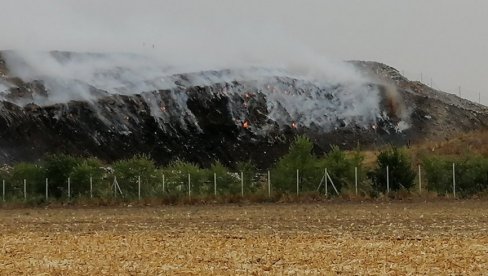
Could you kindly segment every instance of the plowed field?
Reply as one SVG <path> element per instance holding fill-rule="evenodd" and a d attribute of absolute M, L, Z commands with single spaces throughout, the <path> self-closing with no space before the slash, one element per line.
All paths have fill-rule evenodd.
<path fill-rule="evenodd" d="M 345 203 L 230 205 L 103 208 L 91 209 L 30 209 L 0 210 L 0 275 L 29 274 L 62 274 L 66 275 L 81 274 L 101 275 L 132 274 L 150 275 L 159 274 L 199 275 L 206 274 L 228 275 L 243 274 L 259 275 L 268 274 L 382 274 L 483 274 L 488 271 L 488 201 L 451 201 L 423 203 Z"/>

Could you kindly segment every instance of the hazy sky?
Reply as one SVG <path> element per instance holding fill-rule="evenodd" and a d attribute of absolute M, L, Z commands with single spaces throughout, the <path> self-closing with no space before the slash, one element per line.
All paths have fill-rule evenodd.
<path fill-rule="evenodd" d="M 381 61 L 402 71 L 411 79 L 420 79 L 421 72 L 426 85 L 432 81 L 435 88 L 457 93 L 458 87 L 462 86 L 462 96 L 477 101 L 480 91 L 483 104 L 488 104 L 488 0 L 410 0 L 406 1 L 384 0 L 329 1 L 285 0 L 227 0 L 159 1 L 141 0 L 137 1 L 117 0 L 0 0 L 0 49 L 72 50 L 85 51 L 121 51 L 151 53 L 173 62 L 223 65 L 256 60 L 271 60 L 275 62 L 292 56 L 310 58 L 321 56 L 334 60 L 348 60 L 352 59 Z"/>

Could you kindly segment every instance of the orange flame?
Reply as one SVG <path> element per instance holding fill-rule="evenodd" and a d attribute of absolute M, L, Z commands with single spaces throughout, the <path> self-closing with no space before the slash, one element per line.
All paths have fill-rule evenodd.
<path fill-rule="evenodd" d="M 247 120 L 246 120 L 242 123 L 242 127 L 245 129 L 248 129 L 250 126 L 250 122 Z"/>

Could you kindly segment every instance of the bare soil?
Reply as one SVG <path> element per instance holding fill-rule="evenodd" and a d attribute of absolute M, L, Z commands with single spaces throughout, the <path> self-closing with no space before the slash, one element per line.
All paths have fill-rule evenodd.
<path fill-rule="evenodd" d="M 76 274 L 105 275 L 125 274 L 134 275 L 176 274 L 181 275 L 291 274 L 296 275 L 313 274 L 427 274 L 431 275 L 448 274 L 480 275 L 488 271 L 488 201 L 461 201 L 360 203 L 354 202 L 307 204 L 281 204 L 138 207 L 85 209 L 34 209 L 0 210 L 0 275 L 30 274 L 72 275 Z"/>

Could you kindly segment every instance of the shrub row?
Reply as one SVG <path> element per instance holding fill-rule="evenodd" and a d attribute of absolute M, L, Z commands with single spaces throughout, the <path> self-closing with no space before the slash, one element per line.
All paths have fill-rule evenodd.
<path fill-rule="evenodd" d="M 0 171 L 0 178 L 7 183 L 5 192 L 10 198 L 19 199 L 24 198 L 24 179 L 27 184 L 29 197 L 44 198 L 46 189 L 46 178 L 48 183 L 48 194 L 50 198 L 64 198 L 68 196 L 68 178 L 70 183 L 70 197 L 89 197 L 91 191 L 93 195 L 99 198 L 108 198 L 114 196 L 114 189 L 122 191 L 122 196 L 129 198 L 136 198 L 139 194 L 139 180 L 142 197 L 152 197 L 163 194 L 171 195 L 184 194 L 188 192 L 188 175 L 191 175 L 191 184 L 192 194 L 198 195 L 214 193 L 214 180 L 218 183 L 216 192 L 220 195 L 241 193 L 241 173 L 232 173 L 217 160 L 209 169 L 203 169 L 194 164 L 178 160 L 171 163 L 167 166 L 158 168 L 152 159 L 145 155 L 139 155 L 107 165 L 95 158 L 80 158 L 62 154 L 47 155 L 39 164 L 25 163 L 19 163 L 11 167 L 4 166 Z M 249 193 L 257 188 L 253 177 L 256 173 L 255 167 L 249 162 L 242 162 L 237 164 L 237 170 L 243 174 L 245 192 Z M 119 188 L 114 187 L 115 180 Z"/>
<path fill-rule="evenodd" d="M 68 177 L 70 181 L 70 193 L 72 197 L 88 197 L 91 190 L 96 197 L 107 198 L 114 196 L 114 186 L 115 178 L 124 198 L 136 198 L 139 194 L 139 180 L 142 197 L 156 197 L 163 195 L 179 197 L 188 193 L 188 174 L 191 178 L 191 194 L 196 195 L 214 195 L 214 180 L 218 183 L 216 191 L 218 195 L 239 195 L 242 191 L 247 195 L 253 193 L 267 193 L 266 176 L 259 177 L 256 169 L 251 162 L 238 163 L 233 170 L 241 173 L 234 173 L 217 161 L 208 168 L 202 168 L 194 164 L 177 160 L 164 167 L 158 167 L 148 156 L 139 155 L 107 165 L 95 158 L 82 158 L 61 154 L 46 156 L 40 163 L 22 163 L 0 169 L 0 177 L 7 183 L 5 192 L 12 198 L 23 198 L 24 179 L 28 184 L 29 196 L 43 199 L 45 192 L 47 178 L 50 198 L 63 198 L 67 197 Z M 345 152 L 334 146 L 329 153 L 323 156 L 313 155 L 313 143 L 305 136 L 298 136 L 291 145 L 288 153 L 278 160 L 275 166 L 271 169 L 273 193 L 283 195 L 297 193 L 297 179 L 300 193 L 325 193 L 325 171 L 330 175 L 326 182 L 332 182 L 339 193 L 356 193 L 356 189 L 361 195 L 374 196 L 390 191 L 412 191 L 418 178 L 407 149 L 391 147 L 379 153 L 375 166 L 367 169 L 364 165 L 364 155 L 359 151 Z M 474 155 L 461 157 L 426 156 L 421 159 L 426 189 L 441 194 L 452 193 L 453 185 L 452 163 L 456 164 L 457 193 L 461 196 L 469 196 L 488 190 L 488 158 Z M 240 182 L 244 181 L 244 192 Z M 328 186 L 330 195 L 333 190 Z"/>

